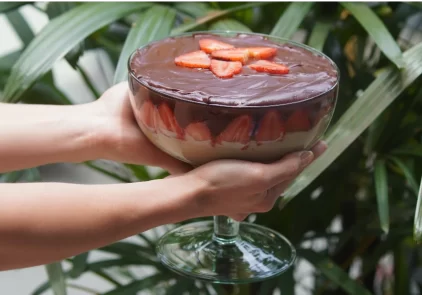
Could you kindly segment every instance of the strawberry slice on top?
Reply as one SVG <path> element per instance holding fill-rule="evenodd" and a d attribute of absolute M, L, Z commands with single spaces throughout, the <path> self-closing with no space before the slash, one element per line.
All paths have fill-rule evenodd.
<path fill-rule="evenodd" d="M 268 47 L 248 47 L 247 49 L 249 53 L 249 56 L 254 58 L 261 59 L 267 59 L 272 57 L 276 54 L 277 50 L 276 48 Z"/>
<path fill-rule="evenodd" d="M 200 50 L 181 55 L 175 58 L 175 64 L 178 66 L 190 68 L 200 68 L 207 69 L 210 67 L 211 61 L 208 55 L 204 52 Z"/>
<path fill-rule="evenodd" d="M 281 140 L 284 136 L 285 132 L 285 128 L 284 123 L 281 118 L 279 113 L 275 110 L 271 110 L 266 113 L 262 119 L 258 128 L 255 134 L 255 138 L 258 144 L 259 145 L 267 141 L 276 141 Z"/>
<path fill-rule="evenodd" d="M 203 122 L 193 122 L 195 123 L 190 123 L 185 129 L 185 135 L 187 139 L 188 135 L 190 137 L 196 141 L 207 141 L 212 140 L 212 136 L 210 131 L 206 124 Z"/>
<path fill-rule="evenodd" d="M 244 48 L 233 48 L 231 49 L 226 49 L 213 51 L 211 54 L 212 58 L 224 60 L 229 61 L 238 61 L 244 64 L 245 63 L 247 62 L 249 56 L 249 52 L 248 49 Z"/>
<path fill-rule="evenodd" d="M 289 132 L 293 132 L 308 131 L 311 127 L 311 123 L 308 114 L 302 109 L 293 112 L 287 120 L 285 125 L 286 127 L 286 131 Z"/>
<path fill-rule="evenodd" d="M 199 41 L 199 45 L 201 50 L 207 53 L 211 53 L 214 51 L 218 50 L 229 49 L 234 48 L 234 46 L 217 40 L 211 39 L 202 39 L 200 40 Z"/>
<path fill-rule="evenodd" d="M 253 121 L 250 115 L 243 115 L 236 118 L 232 121 L 228 125 L 220 134 L 217 139 L 217 143 L 221 144 L 223 142 L 235 142 L 244 144 L 248 144 L 250 140 L 250 136 L 253 125 Z"/>
<path fill-rule="evenodd" d="M 249 65 L 248 67 L 258 72 L 264 72 L 272 74 L 288 74 L 289 72 L 289 68 L 285 65 L 265 60 L 260 60 L 255 63 Z"/>
<path fill-rule="evenodd" d="M 157 121 L 157 129 L 158 129 L 164 134 L 171 137 L 175 136 L 180 139 L 183 138 L 183 130 L 177 122 L 172 110 L 170 108 L 167 103 L 162 103 L 158 108 L 158 115 L 156 119 Z"/>
<path fill-rule="evenodd" d="M 217 77 L 222 78 L 230 78 L 234 76 L 236 74 L 240 73 L 242 69 L 242 65 L 241 62 L 235 61 L 236 62 L 226 61 L 216 60 L 212 59 L 210 69 Z"/>

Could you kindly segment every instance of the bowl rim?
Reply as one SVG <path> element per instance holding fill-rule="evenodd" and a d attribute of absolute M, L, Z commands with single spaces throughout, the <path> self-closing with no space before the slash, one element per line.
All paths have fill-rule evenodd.
<path fill-rule="evenodd" d="M 288 106 L 295 106 L 304 104 L 318 99 L 324 96 L 328 93 L 335 91 L 338 88 L 340 79 L 340 71 L 336 63 L 329 57 L 320 51 L 305 44 L 287 39 L 268 34 L 250 32 L 246 32 L 227 30 L 210 30 L 208 31 L 195 31 L 182 33 L 168 36 L 148 43 L 134 50 L 130 55 L 127 62 L 128 75 L 134 79 L 138 83 L 146 88 L 150 91 L 171 100 L 184 102 L 207 107 L 229 109 L 261 109 Z M 229 35 L 237 35 L 241 34 L 248 35 L 265 37 L 277 42 L 297 46 L 303 48 L 328 60 L 337 72 L 337 79 L 334 85 L 329 89 L 317 95 L 311 97 L 304 100 L 266 105 L 233 105 L 211 104 L 175 96 L 161 91 L 152 87 L 137 77 L 135 75 L 131 68 L 131 62 L 135 54 L 140 50 L 169 38 L 178 38 L 187 36 L 200 35 L 202 34 Z"/>

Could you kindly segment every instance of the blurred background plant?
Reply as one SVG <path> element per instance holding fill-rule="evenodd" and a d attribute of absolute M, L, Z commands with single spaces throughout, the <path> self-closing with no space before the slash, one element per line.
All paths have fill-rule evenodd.
<path fill-rule="evenodd" d="M 419 216 L 414 220 L 422 167 L 422 4 L 394 2 L 348 3 L 327 2 L 323 3 L 279 3 L 275 2 L 233 3 L 229 2 L 187 3 L 13 3 L 1 2 L 0 12 L 6 15 L 23 44 L 22 49 L 0 57 L 0 101 L 12 103 L 74 104 L 58 87 L 51 68 L 57 61 L 65 59 L 81 76 L 94 97 L 101 95 L 93 80 L 104 79 L 107 86 L 126 79 L 126 61 L 132 51 L 148 42 L 186 31 L 209 30 L 229 30 L 266 33 L 299 41 L 323 51 L 336 62 L 341 72 L 339 99 L 333 121 L 326 137 L 329 144 L 329 151 L 304 172 L 289 189 L 278 205 L 269 213 L 249 216 L 249 221 L 268 226 L 286 235 L 297 247 L 299 256 L 293 269 L 278 277 L 261 283 L 235 286 L 214 285 L 191 281 L 169 271 L 160 265 L 155 257 L 154 246 L 160 234 L 159 229 L 92 251 L 108 253 L 111 258 L 91 261 L 89 252 L 70 258 L 71 268 L 64 272 L 59 262 L 46 267 L 50 280 L 32 292 L 39 295 L 52 288 L 56 295 L 66 294 L 66 288 L 77 288 L 89 294 L 101 294 L 87 286 L 75 286 L 73 280 L 90 271 L 110 283 L 109 295 L 138 294 L 141 290 L 153 294 L 370 294 L 422 294 L 422 250 L 417 244 L 420 237 Z M 152 173 L 148 167 L 94 161 L 82 164 L 114 178 L 116 182 L 146 181 L 166 176 L 165 172 Z M 19 9 L 23 5 L 32 5 L 49 16 L 50 22 L 35 36 Z M 1 182 L 41 181 L 37 168 L 0 175 Z M 98 53 L 101 72 L 93 79 L 80 64 L 81 56 L 91 51 Z M 142 266 L 146 270 L 141 277 L 133 272 L 133 268 Z"/>

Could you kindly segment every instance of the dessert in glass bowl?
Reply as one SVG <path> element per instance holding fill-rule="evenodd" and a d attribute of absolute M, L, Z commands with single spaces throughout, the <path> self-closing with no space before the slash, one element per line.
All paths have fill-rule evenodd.
<path fill-rule="evenodd" d="M 151 43 L 131 54 L 128 65 L 129 71 L 130 98 L 135 117 L 141 129 L 154 145 L 176 158 L 196 166 L 218 159 L 238 159 L 262 162 L 272 162 L 291 152 L 309 149 L 320 139 L 329 125 L 337 101 L 339 74 L 336 65 L 325 55 L 307 46 L 271 36 L 251 33 L 221 32 L 196 32 L 171 37 Z M 246 222 L 239 223 L 227 217 L 217 215 L 214 220 L 191 223 L 172 230 L 162 237 L 157 247 L 160 260 L 172 270 L 190 277 L 218 283 L 243 283 L 262 280 L 278 275 L 290 267 L 295 260 L 295 249 L 286 238 L 270 229 Z"/>

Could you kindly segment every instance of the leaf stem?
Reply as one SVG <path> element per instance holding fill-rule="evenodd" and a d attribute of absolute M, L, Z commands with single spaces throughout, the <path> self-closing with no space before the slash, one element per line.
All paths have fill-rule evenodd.
<path fill-rule="evenodd" d="M 98 37 L 94 39 L 99 45 L 100 45 L 118 54 L 120 54 L 121 50 L 122 50 L 121 46 L 119 46 L 110 41 L 105 38 L 101 36 Z"/>
<path fill-rule="evenodd" d="M 99 270 L 94 270 L 96 271 L 91 271 L 100 277 L 108 281 L 114 285 L 120 287 L 123 285 L 121 284 L 110 276 L 104 272 Z"/>
<path fill-rule="evenodd" d="M 93 169 L 97 171 L 107 175 L 113 178 L 122 182 L 129 183 L 133 182 L 128 179 L 120 176 L 114 173 L 110 172 L 105 169 L 101 168 L 90 162 L 85 162 L 84 164 Z"/>
<path fill-rule="evenodd" d="M 101 292 L 94 290 L 90 288 L 78 285 L 77 284 L 67 283 L 67 285 L 70 289 L 71 288 L 83 291 L 90 294 L 99 295 L 101 294 Z"/>
<path fill-rule="evenodd" d="M 141 239 L 152 249 L 154 250 L 156 245 L 155 245 L 153 241 L 148 238 L 145 233 L 140 233 L 139 232 L 138 237 Z"/>
<path fill-rule="evenodd" d="M 242 5 L 240 5 L 230 9 L 218 11 L 213 11 L 208 14 L 207 15 L 197 19 L 194 23 L 190 23 L 182 25 L 177 27 L 172 30 L 171 35 L 175 35 L 189 31 L 201 25 L 211 21 L 238 11 L 244 10 L 250 8 L 256 7 L 264 5 L 271 3 L 272 2 L 255 2 L 253 3 L 249 3 Z"/>

